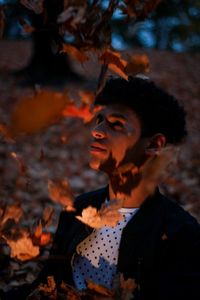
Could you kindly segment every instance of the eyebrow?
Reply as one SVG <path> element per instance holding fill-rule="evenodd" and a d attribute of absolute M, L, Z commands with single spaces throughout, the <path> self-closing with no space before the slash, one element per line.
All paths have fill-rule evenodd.
<path fill-rule="evenodd" d="M 116 118 L 121 120 L 122 121 L 126 121 L 128 120 L 124 117 L 125 116 L 119 113 L 112 113 L 108 115 L 108 119 L 109 117 L 112 118 Z M 96 117 L 104 117 L 104 114 L 100 113 L 96 115 L 98 116 Z"/>

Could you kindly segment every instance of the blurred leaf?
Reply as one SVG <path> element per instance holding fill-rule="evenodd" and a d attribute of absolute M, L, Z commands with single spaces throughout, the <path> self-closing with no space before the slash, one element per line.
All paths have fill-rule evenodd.
<path fill-rule="evenodd" d="M 89 106 L 84 104 L 83 104 L 79 107 L 74 104 L 70 104 L 66 106 L 62 113 L 64 115 L 62 116 L 67 116 L 81 118 L 85 123 L 90 122 L 94 115 L 93 114 L 91 111 Z"/>
<path fill-rule="evenodd" d="M 112 297 L 112 299 L 114 294 L 112 290 L 110 290 L 107 288 L 94 282 L 93 281 L 88 279 L 89 280 L 86 280 L 87 287 L 88 289 L 98 293 L 99 294 L 105 296 L 111 297 Z"/>
<path fill-rule="evenodd" d="M 69 7 L 65 10 L 59 15 L 58 14 L 57 22 L 60 23 L 69 22 L 70 26 L 74 27 L 72 28 L 77 28 L 77 25 L 81 23 L 85 22 L 85 17 L 84 19 L 86 7 L 86 2 L 84 5 L 83 2 L 81 6 L 71 6 Z"/>
<path fill-rule="evenodd" d="M 25 163 L 23 159 L 15 152 L 11 152 L 10 155 L 16 162 L 18 166 L 19 171 L 21 175 L 25 175 L 27 170 L 26 164 Z"/>
<path fill-rule="evenodd" d="M 29 24 L 26 20 L 21 17 L 19 19 L 19 23 L 22 27 L 25 33 L 33 33 L 35 30 L 35 28 Z"/>
<path fill-rule="evenodd" d="M 74 211 L 74 196 L 71 188 L 68 181 L 66 180 L 58 180 L 56 181 L 48 180 L 48 189 L 50 198 L 57 203 L 58 203 L 64 206 L 67 211 Z"/>
<path fill-rule="evenodd" d="M 88 60 L 89 59 L 85 52 L 82 49 L 82 51 L 76 48 L 76 47 L 69 44 L 63 44 L 63 48 L 61 52 L 65 52 L 73 58 L 81 63 L 82 63 Z"/>
<path fill-rule="evenodd" d="M 37 93 L 35 97 L 27 98 L 23 98 L 19 101 L 14 110 L 11 117 L 11 124 L 9 129 L 12 136 L 16 136 L 22 134 L 26 134 L 35 133 L 50 125 L 58 120 L 62 116 L 62 112 L 68 101 L 70 101 L 66 94 L 60 93 L 45 90 Z"/>
<path fill-rule="evenodd" d="M 30 237 L 29 238 L 27 234 L 24 234 L 23 236 L 16 241 L 10 240 L 11 239 L 6 239 L 6 241 L 9 246 L 11 250 L 11 256 L 12 258 L 16 258 L 22 261 L 30 260 L 31 259 L 39 255 L 39 248 L 38 246 L 34 246 L 32 241 Z"/>
<path fill-rule="evenodd" d="M 104 226 L 108 226 L 112 227 L 116 226 L 117 222 L 121 220 L 122 219 L 122 215 L 120 214 L 118 210 L 122 207 L 122 200 L 114 199 L 115 200 L 110 200 L 107 204 L 103 203 L 99 211 L 95 208 L 91 206 L 87 207 L 88 208 L 83 209 L 82 214 L 81 216 L 76 216 L 77 219 L 93 228 L 97 228 L 96 229 L 100 228 Z"/>
<path fill-rule="evenodd" d="M 145 73 L 149 72 L 149 60 L 147 56 L 145 55 L 132 55 L 129 59 L 127 65 L 125 67 L 125 72 L 134 76 L 135 75 L 139 73 Z"/>
<path fill-rule="evenodd" d="M 108 65 L 108 68 L 126 80 L 128 80 L 128 77 L 125 71 L 125 67 L 127 66 L 127 61 L 126 61 L 121 58 L 121 54 L 118 52 L 110 51 L 112 50 L 108 49 L 103 52 L 104 53 L 100 56 L 99 60 L 103 63 Z"/>
<path fill-rule="evenodd" d="M 44 0 L 20 0 L 20 3 L 23 5 L 28 9 L 34 11 L 34 13 L 39 14 L 41 14 L 43 12 L 44 8 L 43 3 L 44 5 Z"/>
<path fill-rule="evenodd" d="M 9 219 L 13 219 L 16 223 L 18 223 L 23 214 L 23 210 L 22 209 L 19 205 L 15 204 L 11 205 L 6 206 L 6 207 L 2 213 L 1 217 L 0 226 L 3 226 Z"/>
<path fill-rule="evenodd" d="M 139 171 L 141 172 L 143 180 L 145 181 L 145 189 L 150 193 L 154 191 L 156 186 L 165 180 L 169 175 L 170 171 L 174 166 L 177 160 L 177 159 L 179 148 L 178 148 L 174 146 L 167 146 L 162 149 L 158 151 L 156 155 L 151 155 L 149 152 L 150 156 L 149 157 L 144 164 L 140 169 Z"/>

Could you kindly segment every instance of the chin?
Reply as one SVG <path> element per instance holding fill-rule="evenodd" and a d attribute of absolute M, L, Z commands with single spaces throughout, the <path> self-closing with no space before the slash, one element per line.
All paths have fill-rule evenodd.
<path fill-rule="evenodd" d="M 97 170 L 99 170 L 100 165 L 100 161 L 95 159 L 91 159 L 89 163 L 89 165 L 92 169 Z"/>

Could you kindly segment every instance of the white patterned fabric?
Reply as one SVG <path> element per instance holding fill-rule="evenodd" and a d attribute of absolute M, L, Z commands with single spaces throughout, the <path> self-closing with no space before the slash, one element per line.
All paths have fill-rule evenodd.
<path fill-rule="evenodd" d="M 118 211 L 123 215 L 123 219 L 117 223 L 116 227 L 111 227 L 105 226 L 97 230 L 96 229 L 84 240 L 77 246 L 76 251 L 72 259 L 72 264 L 73 276 L 76 287 L 79 290 L 85 289 L 86 285 L 85 280 L 87 279 L 91 280 L 96 283 L 104 286 L 110 289 L 112 288 L 112 284 L 113 278 L 116 273 L 120 240 L 121 240 L 122 231 L 128 222 L 138 210 L 138 208 L 122 208 Z"/>

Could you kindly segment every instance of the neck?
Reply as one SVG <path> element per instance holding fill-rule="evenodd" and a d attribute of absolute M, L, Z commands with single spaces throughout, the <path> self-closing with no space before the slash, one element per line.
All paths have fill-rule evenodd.
<path fill-rule="evenodd" d="M 131 190 L 129 194 L 128 194 L 121 192 L 116 192 L 116 194 L 113 190 L 112 184 L 113 183 L 109 182 L 109 195 L 110 199 L 122 199 L 123 201 L 123 207 L 128 208 L 137 208 L 141 206 L 142 204 L 151 193 L 145 188 L 145 182 L 141 182 L 135 187 Z"/>

